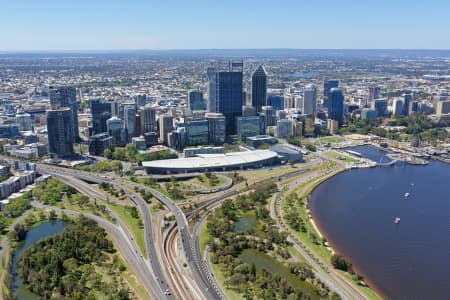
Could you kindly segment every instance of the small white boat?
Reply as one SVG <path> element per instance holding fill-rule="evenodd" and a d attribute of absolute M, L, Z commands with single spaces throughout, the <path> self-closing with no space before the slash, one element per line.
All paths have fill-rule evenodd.
<path fill-rule="evenodd" d="M 406 192 L 404 195 L 404 197 L 407 197 L 411 194 L 407 192 Z"/>
<path fill-rule="evenodd" d="M 396 224 L 400 223 L 400 218 L 398 217 L 396 217 L 394 223 Z"/>

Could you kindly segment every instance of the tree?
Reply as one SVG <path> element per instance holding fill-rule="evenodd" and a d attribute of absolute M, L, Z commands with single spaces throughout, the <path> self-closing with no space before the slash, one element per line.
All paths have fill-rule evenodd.
<path fill-rule="evenodd" d="M 352 264 L 344 257 L 342 255 L 334 254 L 331 258 L 331 264 L 332 264 L 334 268 L 344 271 L 352 273 Z"/>
<path fill-rule="evenodd" d="M 112 151 L 108 148 L 104 150 L 103 156 L 108 159 L 112 159 Z"/>

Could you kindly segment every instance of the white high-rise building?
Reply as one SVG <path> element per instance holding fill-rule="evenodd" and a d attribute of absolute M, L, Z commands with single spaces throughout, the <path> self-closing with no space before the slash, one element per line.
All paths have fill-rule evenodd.
<path fill-rule="evenodd" d="M 317 89 L 315 85 L 308 85 L 304 91 L 303 96 L 303 102 L 302 113 L 306 115 L 312 115 L 314 114 L 316 110 L 316 106 L 317 102 L 316 103 L 317 93 Z"/>
<path fill-rule="evenodd" d="M 124 119 L 126 135 L 127 142 L 131 142 L 131 140 L 136 134 L 136 110 L 134 106 L 135 105 L 126 105 L 124 108 Z"/>

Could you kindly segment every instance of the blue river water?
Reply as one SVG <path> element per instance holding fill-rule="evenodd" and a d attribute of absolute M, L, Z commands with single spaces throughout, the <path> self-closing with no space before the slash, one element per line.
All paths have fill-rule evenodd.
<path fill-rule="evenodd" d="M 28 300 L 37 299 L 38 296 L 28 291 L 24 285 L 22 279 L 18 276 L 17 272 L 18 262 L 22 253 L 32 246 L 33 244 L 42 239 L 48 237 L 53 236 L 63 231 L 67 223 L 65 223 L 61 220 L 51 220 L 53 221 L 48 221 L 30 229 L 27 234 L 25 241 L 15 250 L 13 257 L 12 266 L 13 284 L 13 288 L 15 292 L 18 299 L 23 300 Z"/>
<path fill-rule="evenodd" d="M 334 250 L 348 258 L 353 264 L 357 272 L 363 274 L 369 284 L 384 296 L 393 299 L 450 299 L 450 165 L 432 160 L 427 166 L 415 166 L 398 163 L 394 166 L 365 169 L 353 169 L 334 176 L 317 187 L 311 195 L 310 208 L 314 219 Z M 388 162 L 384 152 L 369 146 L 351 148 L 376 162 Z M 399 224 L 393 223 L 397 216 L 401 220 Z M 405 198 L 405 193 L 411 194 Z"/>

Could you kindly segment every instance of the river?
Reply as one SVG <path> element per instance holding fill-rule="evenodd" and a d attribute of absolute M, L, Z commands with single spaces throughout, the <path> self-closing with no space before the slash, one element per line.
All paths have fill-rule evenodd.
<path fill-rule="evenodd" d="M 393 299 L 450 299 L 450 285 L 447 280 L 450 276 L 450 165 L 432 160 L 427 166 L 415 166 L 399 163 L 391 167 L 379 167 L 368 169 L 355 169 L 338 174 L 318 186 L 311 195 L 310 208 L 314 219 L 334 250 L 351 260 L 357 272 L 363 274 L 369 284 L 383 295 Z M 379 162 L 385 153 L 373 147 L 364 146 L 351 149 Z M 398 225 L 393 222 L 396 216 L 402 219 Z M 407 198 L 404 193 L 411 193 Z"/>
<path fill-rule="evenodd" d="M 24 285 L 22 279 L 18 276 L 17 272 L 18 262 L 22 253 L 29 248 L 35 243 L 40 240 L 47 237 L 53 236 L 63 231 L 66 225 L 67 224 L 60 220 L 56 220 L 52 221 L 48 221 L 30 229 L 27 234 L 25 241 L 15 250 L 13 257 L 12 265 L 13 283 L 13 288 L 15 292 L 18 299 L 23 300 L 28 300 L 37 299 L 38 296 L 28 291 Z"/>

